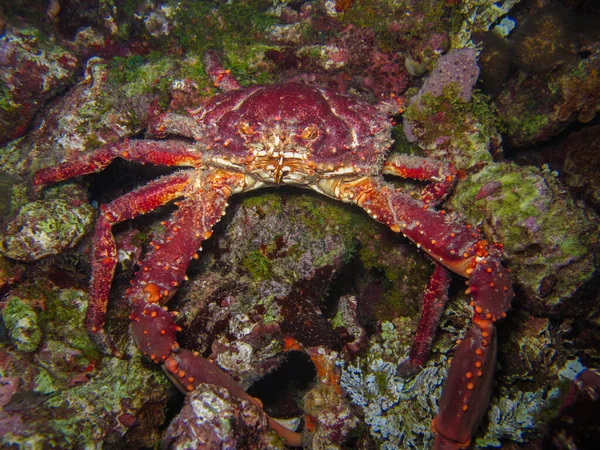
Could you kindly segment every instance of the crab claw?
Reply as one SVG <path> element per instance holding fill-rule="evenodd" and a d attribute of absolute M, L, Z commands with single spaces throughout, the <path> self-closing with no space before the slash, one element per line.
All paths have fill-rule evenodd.
<path fill-rule="evenodd" d="M 148 357 L 156 363 L 166 360 L 170 355 L 174 349 L 178 348 L 176 337 L 176 332 L 181 329 L 173 322 L 172 314 L 158 304 L 142 304 L 138 303 L 132 308 L 132 312 L 130 316 L 131 321 L 132 332 L 137 345 L 144 355 Z"/>
<path fill-rule="evenodd" d="M 469 271 L 470 276 L 468 293 L 472 295 L 474 309 L 473 326 L 467 333 L 456 349 L 449 371 L 442 397 L 439 403 L 439 412 L 433 423 L 433 428 L 436 434 L 434 449 L 454 449 L 467 448 L 488 407 L 491 394 L 497 354 L 497 343 L 495 322 L 504 317 L 514 295 L 510 278 L 497 257 L 489 256 L 475 262 L 477 267 Z"/>
<path fill-rule="evenodd" d="M 436 435 L 434 449 L 443 450 L 469 448 L 470 440 L 478 426 L 489 405 L 496 359 L 497 345 L 494 326 L 486 321 L 482 326 L 475 325 L 467 333 L 457 348 L 449 371 L 443 395 L 439 403 L 439 412 L 433 423 L 433 428 Z"/>

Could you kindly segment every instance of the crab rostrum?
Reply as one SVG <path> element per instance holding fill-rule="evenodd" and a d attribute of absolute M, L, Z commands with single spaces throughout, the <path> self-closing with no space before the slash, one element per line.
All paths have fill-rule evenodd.
<path fill-rule="evenodd" d="M 499 246 L 488 244 L 474 228 L 454 220 L 434 207 L 455 184 L 452 166 L 424 158 L 416 159 L 397 156 L 385 158 L 391 143 L 391 123 L 387 116 L 399 113 L 393 99 L 376 107 L 354 96 L 293 82 L 242 88 L 228 71 L 223 70 L 213 52 L 205 55 L 206 70 L 224 91 L 187 116 L 166 113 L 147 130 L 153 140 L 127 140 L 109 145 L 36 173 L 32 182 L 38 190 L 49 184 L 101 170 L 116 158 L 152 164 L 183 167 L 178 171 L 153 181 L 101 207 L 93 238 L 91 288 L 86 324 L 99 346 L 117 352 L 103 329 L 110 288 L 117 261 L 117 251 L 111 229 L 112 225 L 151 211 L 175 199 L 177 207 L 162 238 L 153 242 L 126 294 L 131 306 L 132 331 L 139 349 L 152 361 L 162 364 L 177 386 L 191 392 L 200 383 L 219 384 L 242 398 L 255 402 L 230 376 L 197 353 L 180 348 L 175 335 L 180 330 L 165 305 L 186 278 L 186 269 L 225 212 L 229 196 L 267 186 L 290 185 L 311 189 L 332 198 L 357 205 L 376 220 L 401 233 L 430 255 L 437 265 L 425 295 L 421 320 L 407 366 L 418 369 L 427 357 L 445 301 L 450 270 L 467 278 L 474 311 L 471 327 L 455 351 L 433 428 L 436 435 L 435 448 L 466 448 L 488 406 L 496 360 L 495 321 L 504 317 L 513 296 L 511 280 L 501 263 Z M 383 173 L 429 181 L 419 202 L 383 179 Z M 301 446 L 301 436 L 270 420 L 271 426 L 291 445 Z M 162 140 L 169 135 L 187 138 Z"/>

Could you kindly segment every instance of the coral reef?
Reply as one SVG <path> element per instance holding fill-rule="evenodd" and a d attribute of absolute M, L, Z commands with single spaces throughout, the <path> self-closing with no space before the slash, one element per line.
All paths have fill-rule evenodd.
<path fill-rule="evenodd" d="M 5 296 L 0 304 L 3 320 L 10 338 L 0 341 L 0 399 L 3 407 L 0 411 L 0 445 L 8 447 L 34 445 L 40 442 L 55 448 L 81 448 L 103 442 L 107 445 L 129 446 L 135 448 L 152 446 L 159 436 L 158 426 L 164 421 L 165 413 L 162 407 L 172 394 L 170 384 L 163 374 L 146 368 L 134 347 L 128 343 L 127 350 L 130 355 L 127 359 L 101 358 L 82 325 L 87 301 L 87 293 L 77 286 L 76 278 L 66 275 L 73 269 L 56 263 L 39 272 Z"/>
<path fill-rule="evenodd" d="M 541 14 L 531 17 L 518 27 L 514 37 L 514 45 L 513 49 L 515 62 L 519 68 L 525 72 L 543 72 L 552 69 L 563 62 L 574 52 L 575 42 L 573 35 L 572 24 L 568 11 L 563 9 L 544 9 Z"/>
<path fill-rule="evenodd" d="M 508 43 L 505 38 L 495 31 L 490 31 L 485 33 L 477 33 L 473 35 L 473 39 L 481 49 L 478 59 L 478 64 L 481 70 L 481 74 L 479 81 L 484 92 L 492 96 L 496 96 L 501 90 L 510 72 L 510 48 Z"/>
<path fill-rule="evenodd" d="M 365 417 L 365 423 L 369 426 L 371 435 L 381 443 L 381 448 L 391 449 L 398 448 L 422 448 L 431 445 L 433 436 L 429 424 L 437 409 L 436 400 L 441 394 L 442 387 L 448 369 L 427 365 L 413 380 L 404 380 L 396 375 L 397 363 L 397 355 L 407 354 L 408 346 L 400 343 L 397 329 L 403 325 L 384 322 L 382 324 L 381 343 L 372 343 L 369 349 L 369 355 L 365 361 L 360 360 L 342 368 L 341 385 L 347 392 L 352 402 L 360 407 Z"/>
<path fill-rule="evenodd" d="M 426 79 L 418 93 L 410 99 L 409 105 L 403 116 L 403 131 L 408 143 L 416 143 L 429 156 L 453 162 L 458 169 L 465 169 L 480 164 L 485 164 L 491 161 L 491 155 L 498 146 L 499 138 L 493 109 L 488 105 L 486 99 L 478 93 L 473 93 L 479 74 L 479 68 L 477 64 L 477 51 L 473 48 L 454 49 L 438 60 L 432 72 Z"/>
<path fill-rule="evenodd" d="M 206 50 L 215 50 L 242 85 L 296 81 L 358 95 L 370 103 L 392 98 L 395 107 L 409 98 L 405 114 L 394 118 L 392 151 L 446 159 L 458 168 L 458 184 L 442 208 L 451 219 L 459 216 L 501 245 L 518 293 L 507 318 L 498 324 L 498 366 L 489 409 L 473 440 L 476 447 L 540 448 L 544 446 L 585 448 L 598 439 L 598 309 L 598 130 L 600 51 L 597 6 L 588 1 L 574 0 L 556 10 L 557 1 L 302 1 L 244 0 L 233 2 L 163 1 L 88 2 L 28 0 L 1 5 L 0 24 L 0 446 L 171 448 L 217 437 L 233 447 L 283 448 L 253 402 L 236 398 L 220 387 L 206 386 L 183 399 L 160 370 L 142 360 L 130 337 L 124 293 L 141 260 L 162 233 L 171 205 L 114 229 L 119 254 L 106 329 L 126 358 L 102 355 L 84 330 L 90 262 L 89 235 L 98 204 L 108 202 L 169 170 L 116 161 L 103 173 L 48 189 L 42 199 L 29 203 L 29 179 L 35 171 L 124 138 L 138 138 L 165 111 L 183 113 L 204 104 L 217 92 L 201 61 Z M 409 355 L 431 266 L 424 253 L 354 209 L 317 196 L 288 190 L 248 195 L 233 201 L 169 307 L 178 312 L 179 343 L 216 361 L 262 401 L 268 414 L 297 421 L 305 413 L 305 448 L 430 448 L 433 436 L 431 427 L 456 340 L 462 338 L 472 313 L 461 280 L 456 279 L 430 356 L 419 373 L 397 374 L 398 362 Z M 396 185 L 418 196 L 423 184 L 395 180 Z M 196 437 L 184 424 L 195 422 Z"/>
<path fill-rule="evenodd" d="M 600 99 L 598 95 L 600 61 L 598 41 L 587 32 L 578 37 L 565 40 L 558 36 L 551 37 L 549 44 L 547 56 L 542 50 L 533 50 L 531 54 L 534 59 L 528 74 L 515 74 L 508 79 L 504 88 L 497 98 L 498 110 L 505 131 L 504 136 L 509 147 L 522 147 L 542 142 L 560 134 L 573 122 L 588 123 L 593 119 L 600 108 Z M 560 21 L 571 20 L 552 11 L 548 17 L 541 13 L 539 20 Z M 536 39 L 525 30 L 522 35 L 524 39 Z M 560 34 L 562 25 L 558 25 L 550 31 Z M 538 57 L 548 59 L 541 61 L 534 61 Z M 532 17 L 533 23 L 539 19 Z M 515 45 L 518 51 L 518 39 Z"/>

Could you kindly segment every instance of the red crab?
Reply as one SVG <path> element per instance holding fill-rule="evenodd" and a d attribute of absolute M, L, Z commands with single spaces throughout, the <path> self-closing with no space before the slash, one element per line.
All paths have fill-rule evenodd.
<path fill-rule="evenodd" d="M 229 196 L 267 186 L 286 184 L 312 189 L 329 197 L 358 205 L 376 220 L 413 241 L 438 264 L 425 296 L 423 311 L 408 367 L 418 367 L 426 359 L 445 300 L 449 276 L 446 268 L 467 278 L 474 308 L 473 325 L 456 350 L 434 424 L 437 448 L 466 448 L 489 403 L 496 356 L 495 321 L 504 317 L 513 296 L 512 283 L 500 260 L 500 250 L 484 241 L 478 232 L 433 208 L 455 183 L 450 167 L 422 158 L 417 161 L 398 156 L 385 158 L 391 142 L 391 124 L 387 117 L 399 111 L 388 103 L 375 107 L 355 97 L 299 83 L 288 83 L 242 88 L 228 71 L 222 70 L 215 55 L 209 52 L 205 59 L 207 71 L 224 92 L 187 116 L 166 113 L 148 130 L 152 137 L 181 136 L 188 139 L 124 140 L 35 173 L 33 183 L 38 190 L 52 183 L 102 170 L 115 158 L 159 165 L 178 166 L 185 168 L 153 181 L 101 207 L 93 238 L 91 295 L 85 324 L 102 348 L 115 350 L 103 329 L 110 288 L 118 256 L 111 229 L 114 224 L 131 219 L 177 199 L 177 209 L 164 234 L 143 259 L 127 293 L 131 307 L 132 330 L 139 349 L 155 363 L 163 363 L 175 383 L 183 390 L 192 391 L 201 381 L 224 386 L 237 395 L 256 403 L 234 380 L 202 356 L 179 347 L 175 335 L 180 329 L 164 305 L 176 292 L 192 259 L 225 211 Z M 432 181 L 418 201 L 383 180 L 383 173 Z M 292 445 L 301 445 L 301 438 L 270 419 L 270 425 Z"/>

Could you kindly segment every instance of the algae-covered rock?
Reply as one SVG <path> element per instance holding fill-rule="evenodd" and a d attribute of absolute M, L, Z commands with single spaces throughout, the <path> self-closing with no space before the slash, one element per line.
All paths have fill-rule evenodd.
<path fill-rule="evenodd" d="M 404 318 L 381 323 L 381 331 L 371 337 L 371 342 L 366 355 L 349 364 L 344 364 L 342 370 L 341 383 L 351 402 L 361 409 L 370 434 L 378 443 L 378 448 L 386 449 L 405 448 L 428 448 L 433 442 L 433 433 L 430 425 L 437 409 L 437 404 L 447 372 L 448 364 L 446 360 L 440 364 L 431 360 L 413 377 L 401 377 L 396 374 L 399 359 L 407 356 L 412 340 L 411 331 L 412 325 L 410 319 Z M 448 342 L 444 339 L 446 347 Z"/>
<path fill-rule="evenodd" d="M 459 169 L 466 169 L 473 166 L 490 163 L 492 158 L 491 152 L 497 152 L 499 139 L 494 109 L 485 96 L 478 92 L 474 92 L 474 87 L 479 75 L 479 68 L 477 64 L 477 52 L 472 47 L 451 51 L 439 59 L 435 67 L 417 94 L 410 99 L 410 103 L 403 116 L 403 129 L 407 142 L 418 144 L 428 156 L 452 162 Z"/>
<path fill-rule="evenodd" d="M 204 384 L 186 397 L 186 402 L 180 413 L 171 423 L 167 429 L 161 441 L 161 448 L 165 449 L 186 448 L 202 448 L 237 449 L 242 448 L 283 449 L 284 446 L 268 425 L 267 417 L 260 408 L 246 400 L 242 400 L 234 396 L 226 389 L 212 385 Z"/>
<path fill-rule="evenodd" d="M 484 235 L 492 237 L 504 246 L 504 258 L 512 272 L 512 276 L 527 306 L 543 314 L 563 312 L 575 313 L 580 312 L 570 300 L 591 281 L 597 267 L 596 257 L 600 236 L 598 219 L 593 212 L 574 202 L 551 171 L 532 167 L 520 167 L 512 163 L 491 164 L 479 172 L 471 175 L 460 183 L 452 200 L 452 208 L 466 218 L 468 222 L 481 225 Z"/>
<path fill-rule="evenodd" d="M 41 334 L 38 316 L 35 310 L 26 302 L 16 296 L 9 297 L 6 305 L 2 311 L 2 317 L 9 334 L 11 340 L 18 350 L 28 352 L 34 351 L 38 346 L 41 340 Z"/>
<path fill-rule="evenodd" d="M 596 211 L 600 211 L 600 126 L 596 125 L 581 131 L 569 135 L 565 144 L 565 149 L 568 153 L 564 163 L 565 184 L 586 200 Z"/>
<path fill-rule="evenodd" d="M 4 323 L 14 331 L 13 318 L 21 317 L 36 325 L 28 340 L 29 346 L 15 345 L 0 341 L 0 373 L 0 391 L 7 393 L 0 398 L 0 447 L 76 449 L 74 448 L 148 448 L 153 446 L 160 438 L 159 429 L 165 419 L 165 405 L 173 391 L 172 385 L 159 369 L 146 364 L 130 338 L 123 348 L 127 356 L 123 358 L 101 357 L 83 325 L 88 296 L 84 290 L 75 287 L 59 288 L 50 281 L 51 273 L 39 273 L 37 280 L 24 283 L 9 294 L 9 300 L 3 311 Z M 16 335 L 11 331 L 12 344 Z"/>
<path fill-rule="evenodd" d="M 538 73 L 525 76 L 516 76 L 509 79 L 497 99 L 499 117 L 503 124 L 505 143 L 514 148 L 531 146 L 544 141 L 563 132 L 572 122 L 587 123 L 594 118 L 600 106 L 599 90 L 600 84 L 600 48 L 597 42 L 585 50 L 591 54 L 586 58 L 581 58 L 576 54 L 571 54 L 562 66 L 546 73 Z"/>
<path fill-rule="evenodd" d="M 282 351 L 282 335 L 292 336 L 306 346 L 326 345 L 337 350 L 341 349 L 343 342 L 324 315 L 321 307 L 325 306 L 327 291 L 334 282 L 334 277 L 355 253 L 357 235 L 378 229 L 378 225 L 359 210 L 312 194 L 286 192 L 260 192 L 231 205 L 228 228 L 221 234 L 215 233 L 200 256 L 201 271 L 192 269 L 188 272 L 189 280 L 179 291 L 179 298 L 172 301 L 172 307 L 181 312 L 180 323 L 183 329 L 180 342 L 182 347 L 202 351 L 212 349 L 212 358 L 230 373 L 239 378 L 243 386 L 248 386 L 280 363 L 284 355 Z"/>
<path fill-rule="evenodd" d="M 69 84 L 77 68 L 79 60 L 78 55 L 70 51 L 65 44 L 55 36 L 46 34 L 34 26 L 6 24 L 4 10 L 0 12 L 0 28 L 2 32 L 0 39 L 1 54 L 0 59 L 0 145 L 23 135 L 34 116 L 46 102 Z"/>
<path fill-rule="evenodd" d="M 0 241 L 0 252 L 7 257 L 23 261 L 34 261 L 50 255 L 57 254 L 76 245 L 86 233 L 90 232 L 93 225 L 94 209 L 89 205 L 86 194 L 79 188 L 72 185 L 61 188 L 55 188 L 49 191 L 45 198 L 26 204 L 19 209 L 16 215 L 8 224 Z"/>

